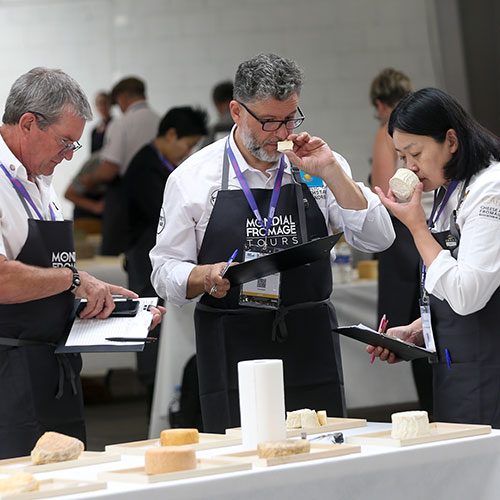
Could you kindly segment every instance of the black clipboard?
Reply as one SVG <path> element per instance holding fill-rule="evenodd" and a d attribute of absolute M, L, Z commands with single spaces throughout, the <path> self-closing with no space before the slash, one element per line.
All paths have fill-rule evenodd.
<path fill-rule="evenodd" d="M 332 248 L 339 240 L 343 234 L 343 232 L 320 238 L 286 249 L 229 267 L 224 277 L 230 281 L 231 287 L 255 280 L 256 279 L 284 271 L 319 260 L 329 255 Z"/>
<path fill-rule="evenodd" d="M 378 332 L 367 327 L 353 326 L 344 326 L 334 329 L 338 333 L 344 335 L 369 345 L 384 347 L 395 353 L 397 357 L 403 360 L 408 361 L 421 358 L 428 358 L 432 362 L 437 361 L 437 354 L 424 348 L 409 342 L 403 341 L 393 336 Z"/>

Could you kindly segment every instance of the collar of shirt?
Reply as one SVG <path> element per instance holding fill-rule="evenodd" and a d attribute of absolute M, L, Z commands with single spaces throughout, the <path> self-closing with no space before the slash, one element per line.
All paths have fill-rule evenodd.
<path fill-rule="evenodd" d="M 230 133 L 230 144 L 241 171 L 244 176 L 246 171 L 256 171 L 261 172 L 248 165 L 248 164 L 242 155 L 234 139 L 234 134 L 237 126 L 234 125 Z M 273 166 L 266 170 L 271 174 L 270 179 L 274 179 L 279 169 L 280 159 L 278 159 Z M 289 159 L 285 156 L 286 167 L 284 171 L 286 175 L 287 174 L 291 175 L 291 170 L 290 163 Z M 229 168 L 229 179 L 236 179 L 236 174 L 233 168 Z"/>
<path fill-rule="evenodd" d="M 148 106 L 148 104 L 146 100 L 140 100 L 130 105 L 127 109 L 125 113 L 126 114 L 132 113 L 137 110 L 140 109 L 149 107 Z"/>

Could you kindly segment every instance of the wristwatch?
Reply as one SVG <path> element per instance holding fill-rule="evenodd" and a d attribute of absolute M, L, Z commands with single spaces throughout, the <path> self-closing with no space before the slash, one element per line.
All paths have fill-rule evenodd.
<path fill-rule="evenodd" d="M 81 282 L 80 276 L 77 269 L 74 266 L 70 265 L 66 267 L 68 267 L 72 270 L 73 274 L 73 278 L 72 283 L 69 289 L 69 291 L 73 292 L 74 290 L 80 286 Z"/>

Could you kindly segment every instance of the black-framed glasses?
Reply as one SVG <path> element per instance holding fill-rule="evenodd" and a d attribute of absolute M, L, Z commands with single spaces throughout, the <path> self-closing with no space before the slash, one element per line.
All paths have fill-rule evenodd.
<path fill-rule="evenodd" d="M 59 153 L 63 155 L 71 151 L 74 153 L 75 152 L 82 148 L 82 145 L 77 141 L 72 142 L 68 142 L 58 135 L 55 131 L 51 130 L 52 132 L 61 143 L 63 147 Z M 37 117 L 41 118 L 50 125 L 49 121 L 41 112 L 27 111 Z"/>
<path fill-rule="evenodd" d="M 298 127 L 304 122 L 305 116 L 299 106 L 296 107 L 301 116 L 294 118 L 282 120 L 263 120 L 254 114 L 243 102 L 237 101 L 249 114 L 261 124 L 263 131 L 270 132 L 277 131 L 284 124 L 287 130 L 292 130 Z"/>

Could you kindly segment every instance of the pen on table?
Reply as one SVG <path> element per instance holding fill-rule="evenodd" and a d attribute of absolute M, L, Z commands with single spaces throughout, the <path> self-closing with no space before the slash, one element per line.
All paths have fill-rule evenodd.
<path fill-rule="evenodd" d="M 379 325 L 378 330 L 376 330 L 380 333 L 384 333 L 388 323 L 388 320 L 386 319 L 386 315 L 384 314 L 381 319 Z M 375 359 L 375 355 L 373 352 L 370 359 L 370 363 L 373 363 Z"/>
<path fill-rule="evenodd" d="M 105 339 L 108 341 L 121 342 L 154 342 L 157 340 L 156 337 L 140 337 L 136 338 L 128 337 L 130 338 L 124 337 L 110 337 Z"/>
<path fill-rule="evenodd" d="M 231 264 L 236 256 L 238 252 L 238 249 L 236 249 L 231 256 L 227 262 L 220 275 L 223 278 L 228 269 Z M 215 285 L 213 285 L 209 293 L 210 295 L 216 292 L 217 288 L 217 286 Z"/>

